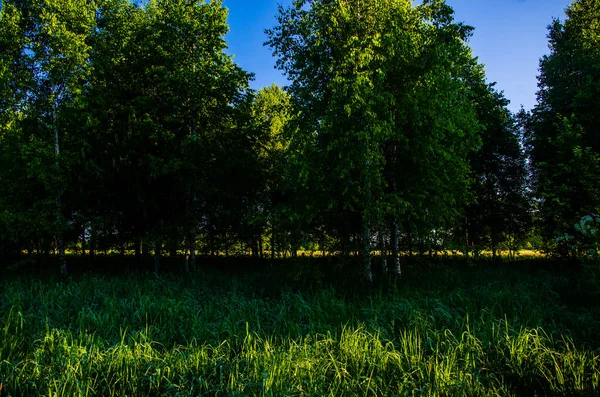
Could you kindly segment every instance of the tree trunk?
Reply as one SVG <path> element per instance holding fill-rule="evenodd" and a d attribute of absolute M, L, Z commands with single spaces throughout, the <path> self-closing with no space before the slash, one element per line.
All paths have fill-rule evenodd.
<path fill-rule="evenodd" d="M 349 237 L 345 232 L 343 236 L 342 239 L 342 257 L 347 258 L 350 256 L 350 247 L 349 249 L 350 244 Z"/>
<path fill-rule="evenodd" d="M 383 227 L 379 232 L 379 242 L 380 250 L 381 264 L 382 272 L 385 273 L 387 272 L 387 258 L 386 249 L 385 245 Z"/>
<path fill-rule="evenodd" d="M 143 242 L 142 245 L 142 252 L 141 254 L 142 260 L 148 257 L 149 253 L 149 247 L 147 243 Z"/>
<path fill-rule="evenodd" d="M 60 271 L 63 276 L 66 276 L 68 272 L 67 265 L 65 259 L 65 250 L 63 236 L 61 231 L 58 238 L 58 251 L 60 267 Z"/>
<path fill-rule="evenodd" d="M 397 275 L 401 275 L 401 269 L 399 257 L 398 233 L 398 228 L 395 216 L 392 220 L 391 229 L 391 234 L 392 256 L 392 262 L 391 264 L 393 272 Z"/>
<path fill-rule="evenodd" d="M 368 221 L 366 216 L 363 216 L 363 224 L 362 253 L 365 273 L 365 277 L 368 282 L 373 282 L 373 276 L 371 266 L 370 238 L 369 233 Z"/>
<path fill-rule="evenodd" d="M 81 243 L 82 245 L 82 256 L 85 256 L 86 254 L 86 243 L 85 232 L 85 228 L 83 228 L 81 237 L 82 237 Z"/>
<path fill-rule="evenodd" d="M 157 275 L 161 267 L 160 266 L 161 246 L 161 244 L 160 239 L 155 240 L 154 257 L 154 270 Z"/>
<path fill-rule="evenodd" d="M 192 189 L 191 185 L 188 185 L 188 194 L 191 198 L 190 200 L 186 200 L 186 214 L 188 219 L 192 219 L 192 223 L 186 237 L 185 257 L 184 270 L 186 274 L 189 274 L 191 270 L 195 267 L 196 256 L 195 249 L 196 234 L 195 217 L 194 218 L 195 211 L 191 210 L 193 205 L 195 210 L 196 193 L 191 193 Z M 196 140 L 194 119 L 190 128 L 190 132 L 192 135 L 194 140 Z"/>
<path fill-rule="evenodd" d="M 107 230 L 107 225 L 106 214 L 105 212 L 103 219 L 103 226 L 102 231 L 103 237 L 101 246 L 103 250 L 104 254 L 104 256 L 107 256 L 107 254 L 109 243 L 108 235 Z"/>
<path fill-rule="evenodd" d="M 469 254 L 469 248 L 470 240 L 469 242 L 468 224 L 468 220 L 469 219 L 465 218 L 465 255 L 468 260 Z"/>
<path fill-rule="evenodd" d="M 57 225 L 59 230 L 57 240 L 60 272 L 64 277 L 68 271 L 65 259 L 65 252 L 62 228 L 61 223 L 61 214 L 60 189 L 58 179 L 56 185 L 56 205 Z M 56 171 L 58 175 L 60 170 L 59 161 L 60 150 L 59 141 L 59 134 L 56 116 L 56 109 L 54 107 L 52 117 L 53 115 L 55 145 L 54 150 Z"/>
<path fill-rule="evenodd" d="M 398 227 L 396 215 L 393 215 L 391 222 L 390 239 L 392 255 L 391 262 L 392 272 L 398 276 L 401 276 L 401 268 L 399 256 L 399 244 Z M 398 150 L 398 146 L 397 142 L 392 143 L 391 159 L 392 169 L 397 170 Z M 393 195 L 397 195 L 396 171 L 391 174 L 391 187 Z M 396 116 L 395 111 L 393 115 L 395 121 Z"/>
<path fill-rule="evenodd" d="M 256 238 L 256 236 L 255 235 L 252 239 L 251 246 L 251 254 L 252 258 L 257 258 L 258 256 L 258 244 Z"/>
<path fill-rule="evenodd" d="M 209 245 L 210 255 L 213 256 L 215 255 L 215 250 L 214 245 L 215 247 L 214 234 L 212 230 L 209 233 Z"/>
<path fill-rule="evenodd" d="M 275 233 L 274 229 L 272 229 L 271 236 L 271 244 L 270 242 L 271 248 L 271 260 L 274 261 L 275 257 Z"/>
<path fill-rule="evenodd" d="M 137 262 L 140 262 L 141 258 L 140 241 L 139 239 L 135 239 L 134 241 L 134 245 L 135 257 Z"/>
<path fill-rule="evenodd" d="M 91 267 L 95 257 L 96 251 L 96 228 L 92 223 L 91 230 L 89 249 L 88 267 L 91 271 Z"/>
<path fill-rule="evenodd" d="M 185 273 L 188 274 L 190 273 L 189 260 L 190 262 L 190 244 L 191 246 L 190 240 L 191 242 L 190 234 L 187 234 L 185 239 L 184 254 L 184 259 L 183 268 Z"/>
<path fill-rule="evenodd" d="M 260 260 L 264 259 L 263 243 L 262 239 L 262 235 L 260 233 L 258 239 L 259 249 Z"/>
<path fill-rule="evenodd" d="M 195 247 L 196 237 L 196 226 L 192 226 L 190 230 L 189 241 L 189 269 L 192 270 L 195 268 L 196 264 L 196 251 Z"/>

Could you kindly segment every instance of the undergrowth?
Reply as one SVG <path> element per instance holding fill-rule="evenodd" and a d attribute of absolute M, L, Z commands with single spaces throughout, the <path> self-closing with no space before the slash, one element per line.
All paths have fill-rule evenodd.
<path fill-rule="evenodd" d="M 441 266 L 425 270 L 414 270 L 399 280 L 382 279 L 377 286 L 351 289 L 325 285 L 298 288 L 291 283 L 277 286 L 261 274 L 234 275 L 206 269 L 190 277 L 145 275 L 111 276 L 84 275 L 66 279 L 38 279 L 15 277 L 0 280 L 0 396 L 311 396 L 422 396 L 599 395 L 600 387 L 600 304 L 577 305 L 575 276 L 537 272 L 533 275 L 514 269 L 456 269 Z"/>

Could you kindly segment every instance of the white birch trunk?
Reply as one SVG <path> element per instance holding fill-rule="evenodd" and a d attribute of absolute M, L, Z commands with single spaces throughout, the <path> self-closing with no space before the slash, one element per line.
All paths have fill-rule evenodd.
<path fill-rule="evenodd" d="M 57 241 L 60 272 L 64 277 L 68 272 L 67 265 L 65 259 L 65 252 L 63 234 L 61 224 L 61 214 L 60 191 L 59 181 L 56 181 L 56 211 L 58 232 Z M 59 139 L 59 134 L 56 115 L 56 108 L 54 108 L 52 117 L 53 117 L 54 138 L 55 140 L 54 145 L 55 163 L 57 175 L 60 171 L 59 156 L 60 152 Z"/>

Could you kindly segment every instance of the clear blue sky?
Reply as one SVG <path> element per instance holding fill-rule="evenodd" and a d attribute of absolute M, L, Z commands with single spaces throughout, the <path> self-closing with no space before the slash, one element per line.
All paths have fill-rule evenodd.
<path fill-rule="evenodd" d="M 447 0 L 448 4 L 455 9 L 455 20 L 464 22 L 476 28 L 470 43 L 474 53 L 485 66 L 488 80 L 497 82 L 497 89 L 504 91 L 505 95 L 511 102 L 509 108 L 516 112 L 522 104 L 527 110 L 534 106 L 539 60 L 548 51 L 546 27 L 551 23 L 553 16 L 564 20 L 564 10 L 572 0 Z M 229 53 L 233 55 L 236 62 L 247 71 L 255 73 L 255 81 L 250 85 L 257 89 L 273 83 L 285 86 L 286 80 L 279 71 L 274 69 L 275 61 L 269 48 L 262 45 L 266 39 L 264 28 L 274 27 L 278 4 L 289 5 L 292 0 L 224 0 L 224 4 L 229 10 L 230 33 L 226 37 L 229 47 Z"/>

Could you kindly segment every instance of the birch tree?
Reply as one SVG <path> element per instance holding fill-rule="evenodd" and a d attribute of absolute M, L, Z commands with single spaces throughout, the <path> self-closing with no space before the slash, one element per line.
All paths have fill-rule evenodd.
<path fill-rule="evenodd" d="M 297 147 L 299 186 L 310 185 L 307 191 L 319 189 L 319 212 L 331 214 L 325 218 L 344 220 L 334 232 L 349 239 L 350 235 L 359 236 L 365 277 L 371 279 L 371 241 L 380 223 L 390 219 L 393 269 L 399 273 L 397 228 L 413 219 L 428 220 L 427 227 L 450 223 L 458 213 L 468 185 L 468 154 L 477 144 L 474 111 L 467 95 L 467 77 L 478 68 L 466 43 L 471 31 L 470 27 L 454 23 L 451 9 L 442 1 L 426 1 L 419 8 L 404 0 L 369 1 L 342 0 L 338 1 L 296 1 L 290 8 L 280 8 L 277 26 L 267 32 L 280 69 L 286 72 L 291 81 L 290 92 L 299 112 L 299 131 L 291 147 Z"/>
<path fill-rule="evenodd" d="M 64 257 L 65 251 L 63 234 L 68 225 L 68 215 L 63 212 L 62 196 L 67 186 L 66 176 L 69 165 L 69 157 L 61 150 L 62 144 L 69 138 L 64 128 L 66 108 L 77 108 L 77 102 L 89 71 L 89 54 L 90 48 L 88 40 L 95 23 L 95 10 L 93 2 L 78 0 L 53 0 L 40 3 L 17 1 L 3 1 L 2 20 L 13 20 L 19 29 L 18 50 L 12 53 L 17 57 L 8 68 L 15 67 L 17 71 L 15 84 L 22 95 L 13 103 L 13 112 L 18 112 L 23 131 L 30 136 L 24 149 L 28 153 L 29 177 L 39 180 L 46 191 L 47 197 L 53 197 L 54 205 L 54 226 L 61 273 L 66 274 L 67 269 Z"/>

